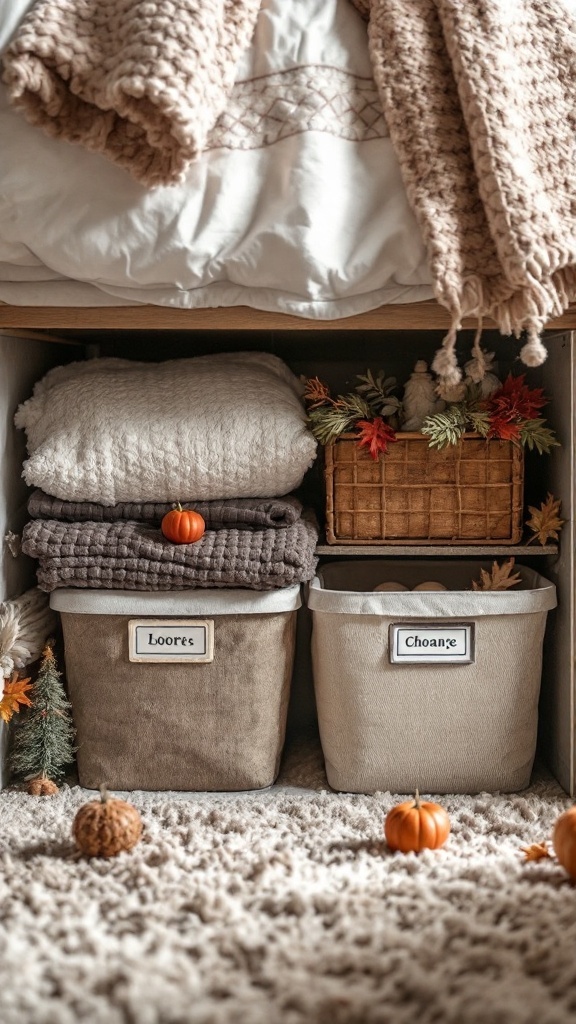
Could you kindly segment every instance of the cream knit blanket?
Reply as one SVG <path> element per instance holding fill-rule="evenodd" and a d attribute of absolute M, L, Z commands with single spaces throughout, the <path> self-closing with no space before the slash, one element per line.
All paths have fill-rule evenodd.
<path fill-rule="evenodd" d="M 375 75 L 407 191 L 426 243 L 437 298 L 451 313 L 453 326 L 433 367 L 450 386 L 460 379 L 453 349 L 461 318 L 491 316 L 503 334 L 528 334 L 520 356 L 527 365 L 539 365 L 547 354 L 538 336 L 550 318 L 562 313 L 576 297 L 576 24 L 560 0 L 354 0 L 360 12 L 369 14 L 369 38 Z"/>
<path fill-rule="evenodd" d="M 48 134 L 82 145 L 113 160 L 148 187 L 181 181 L 188 164 L 203 150 L 208 134 L 223 110 L 234 82 L 235 62 L 250 42 L 261 0 L 38 0 L 22 23 L 4 58 L 4 79 L 12 102 L 30 122 L 43 128 Z"/>

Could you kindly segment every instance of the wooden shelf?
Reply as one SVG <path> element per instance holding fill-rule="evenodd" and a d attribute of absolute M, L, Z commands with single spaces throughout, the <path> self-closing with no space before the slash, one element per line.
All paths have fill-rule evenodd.
<path fill-rule="evenodd" d="M 161 306 L 140 305 L 136 306 L 98 307 L 15 306 L 0 303 L 0 329 L 8 328 L 130 330 L 251 330 L 310 330 L 325 331 L 370 330 L 444 330 L 450 327 L 450 316 L 446 310 L 433 299 L 416 303 L 396 303 L 357 315 L 333 320 L 308 319 L 281 313 L 262 311 L 243 306 L 224 308 L 194 309 L 177 309 Z M 547 329 L 576 329 L 576 303 L 562 315 L 549 323 Z M 477 327 L 475 319 L 463 320 L 462 329 Z M 486 318 L 483 324 L 487 330 L 496 326 Z M 57 338 L 45 338 L 52 341 Z"/>
<path fill-rule="evenodd" d="M 322 542 L 316 546 L 316 554 L 320 556 L 377 557 L 387 556 L 420 557 L 441 557 L 474 556 L 478 557 L 493 556 L 501 557 L 520 556 L 553 556 L 558 554 L 558 545 L 550 544 L 544 546 L 531 544 L 509 545 L 385 545 L 326 544 Z"/>

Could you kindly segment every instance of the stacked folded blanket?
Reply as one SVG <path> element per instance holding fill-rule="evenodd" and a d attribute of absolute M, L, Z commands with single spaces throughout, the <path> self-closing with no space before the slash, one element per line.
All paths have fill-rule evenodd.
<path fill-rule="evenodd" d="M 317 561 L 314 553 L 318 537 L 317 523 L 309 513 L 304 513 L 295 498 L 275 502 L 243 501 L 238 507 L 239 523 L 207 529 L 201 540 L 192 544 L 173 544 L 150 522 L 136 522 L 120 516 L 116 521 L 69 521 L 53 519 L 33 519 L 24 529 L 22 550 L 39 561 L 38 586 L 45 591 L 68 587 L 164 591 L 203 587 L 237 587 L 266 590 L 289 586 L 312 579 Z M 228 513 L 231 522 L 234 502 L 201 502 L 207 523 L 222 523 Z M 266 504 L 289 521 L 289 525 L 248 525 L 247 518 L 259 519 L 271 514 L 265 510 Z M 31 508 L 38 508 L 43 501 L 35 495 L 31 500 Z M 112 508 L 102 509 L 101 514 L 110 515 Z M 146 510 L 151 515 L 156 506 L 148 505 Z"/>
<path fill-rule="evenodd" d="M 24 465 L 24 476 L 35 488 L 27 504 L 31 519 L 23 531 L 22 551 L 38 560 L 38 586 L 46 592 L 62 587 L 163 591 L 203 587 L 271 590 L 309 581 L 315 573 L 318 532 L 316 520 L 289 491 L 298 486 L 314 456 L 316 443 L 306 423 L 299 381 L 279 358 L 268 354 L 246 352 L 148 364 L 117 359 L 97 359 L 53 369 L 35 387 L 33 397 L 19 407 L 15 422 L 27 432 L 28 459 Z M 195 543 L 175 544 L 162 534 L 162 519 L 178 502 L 197 511 L 205 521 L 205 534 Z"/>
<path fill-rule="evenodd" d="M 143 523 L 153 523 L 159 526 L 163 517 L 174 507 L 173 503 L 136 501 L 130 502 L 120 502 L 112 506 L 105 506 L 94 502 L 68 501 L 60 499 L 36 489 L 28 499 L 28 512 L 32 518 L 53 519 L 79 523 L 89 521 L 97 523 L 131 520 Z M 302 504 L 296 497 L 288 495 L 281 498 L 259 499 L 228 499 L 194 502 L 194 510 L 204 517 L 207 529 L 216 530 L 227 527 L 240 529 L 272 527 L 276 529 L 293 525 L 301 518 Z"/>

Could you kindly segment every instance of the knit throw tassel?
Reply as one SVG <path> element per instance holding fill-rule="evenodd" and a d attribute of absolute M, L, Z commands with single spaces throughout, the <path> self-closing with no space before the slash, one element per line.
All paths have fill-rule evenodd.
<path fill-rule="evenodd" d="M 443 340 L 442 347 L 436 351 L 431 368 L 438 378 L 437 393 L 442 398 L 446 398 L 448 393 L 462 380 L 462 372 L 457 362 L 456 347 L 457 333 L 460 327 L 460 323 L 454 323 Z"/>
<path fill-rule="evenodd" d="M 374 74 L 405 186 L 426 247 L 436 298 L 450 313 L 452 325 L 432 365 L 444 385 L 456 379 L 455 332 L 464 318 L 489 318 L 503 335 L 527 336 L 519 357 L 528 366 L 540 366 L 547 356 L 541 336 L 548 324 L 576 300 L 576 179 L 572 165 L 576 127 L 575 20 L 564 4 L 551 0 L 524 0 L 520 4 L 495 0 L 370 0 L 369 41 Z"/>

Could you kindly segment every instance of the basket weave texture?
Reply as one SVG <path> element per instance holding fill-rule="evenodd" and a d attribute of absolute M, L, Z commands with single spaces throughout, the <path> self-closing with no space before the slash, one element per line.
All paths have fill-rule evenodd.
<path fill-rule="evenodd" d="M 408 432 L 397 435 L 398 439 L 379 460 L 373 460 L 366 450 L 358 446 L 355 434 L 343 434 L 325 450 L 326 512 L 326 538 L 328 543 L 349 544 L 474 544 L 491 543 L 514 544 L 521 540 L 523 520 L 524 451 L 510 441 L 487 440 L 474 433 L 464 434 L 459 443 L 439 450 L 429 447 L 429 438 L 421 434 Z"/>

